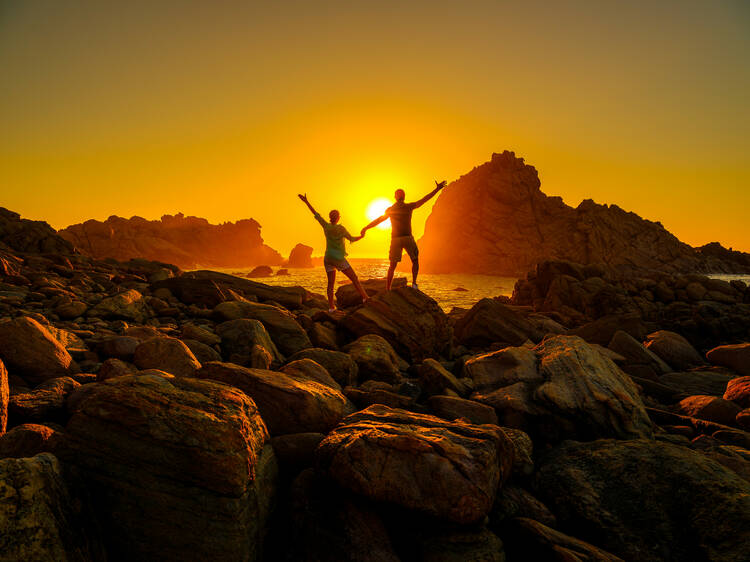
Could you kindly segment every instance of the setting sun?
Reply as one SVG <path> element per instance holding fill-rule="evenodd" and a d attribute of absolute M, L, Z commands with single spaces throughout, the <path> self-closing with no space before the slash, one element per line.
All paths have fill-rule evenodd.
<path fill-rule="evenodd" d="M 383 215 L 387 208 L 391 206 L 392 202 L 385 198 L 377 198 L 369 204 L 366 211 L 366 215 L 369 220 L 373 220 Z M 378 225 L 377 228 L 385 229 L 390 228 L 390 221 L 386 220 Z"/>

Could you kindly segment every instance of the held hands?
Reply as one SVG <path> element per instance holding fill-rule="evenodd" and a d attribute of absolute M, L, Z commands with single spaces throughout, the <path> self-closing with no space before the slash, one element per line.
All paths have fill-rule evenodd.
<path fill-rule="evenodd" d="M 351 240 L 352 243 L 356 242 L 362 239 L 364 236 L 362 233 L 360 236 L 352 237 Z"/>
<path fill-rule="evenodd" d="M 364 237 L 367 230 L 367 227 L 363 227 L 365 228 L 361 229 L 359 240 L 360 239 Z"/>

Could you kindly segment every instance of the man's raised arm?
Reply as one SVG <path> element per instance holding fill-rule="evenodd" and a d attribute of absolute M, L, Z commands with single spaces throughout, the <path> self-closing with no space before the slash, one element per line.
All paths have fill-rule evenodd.
<path fill-rule="evenodd" d="M 439 183 L 435 181 L 436 186 L 434 190 L 421 199 L 420 199 L 414 203 L 414 207 L 416 208 L 420 207 L 429 200 L 433 197 L 442 189 L 446 186 L 447 182 L 443 181 Z"/>
<path fill-rule="evenodd" d="M 383 222 L 389 218 L 386 214 L 374 220 L 363 228 L 361 231 L 361 235 L 364 236 L 365 232 L 369 229 L 374 227 Z"/>

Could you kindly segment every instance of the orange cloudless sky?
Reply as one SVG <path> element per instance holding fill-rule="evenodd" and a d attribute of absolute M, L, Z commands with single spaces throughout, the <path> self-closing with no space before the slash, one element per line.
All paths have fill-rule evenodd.
<path fill-rule="evenodd" d="M 368 222 L 367 210 L 373 200 L 391 197 L 395 188 L 404 187 L 410 200 L 423 196 L 439 179 L 453 180 L 507 148 L 538 168 L 543 190 L 575 206 L 584 198 L 615 204 L 663 224 L 681 239 L 696 246 L 712 241 L 750 252 L 750 56 L 750 7 L 746 1 L 454 1 L 282 1 L 275 2 L 131 1 L 5 1 L 0 6 L 0 204 L 29 218 L 45 220 L 57 228 L 88 219 L 138 215 L 150 219 L 181 212 L 218 222 L 253 217 L 261 223 L 264 240 L 285 255 L 298 242 L 309 243 L 321 255 L 325 239 L 296 194 L 304 191 L 321 213 L 338 207 L 344 224 L 354 233 Z M 349 250 L 354 257 L 386 255 L 388 230 L 375 229 Z M 415 234 L 421 236 L 432 202 L 415 213 Z"/>

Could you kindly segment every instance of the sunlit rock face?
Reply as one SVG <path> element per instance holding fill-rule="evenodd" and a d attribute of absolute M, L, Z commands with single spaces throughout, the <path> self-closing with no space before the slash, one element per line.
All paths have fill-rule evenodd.
<path fill-rule="evenodd" d="M 671 271 L 744 271 L 742 264 L 736 260 L 722 259 L 715 251 L 711 258 L 677 239 L 659 223 L 646 220 L 615 205 L 600 205 L 587 198 L 575 208 L 565 204 L 561 197 L 548 196 L 540 190 L 541 183 L 536 169 L 510 151 L 493 154 L 491 160 L 479 166 L 446 187 L 437 200 L 426 223 L 424 235 L 419 242 L 422 271 L 437 273 L 461 272 L 521 276 L 542 259 L 564 259 L 583 264 L 602 263 L 627 269 L 650 268 Z"/>
<path fill-rule="evenodd" d="M 138 216 L 127 219 L 113 215 L 103 222 L 92 220 L 69 226 L 58 233 L 65 239 L 74 244 L 81 252 L 96 258 L 113 258 L 124 261 L 134 258 L 141 258 L 175 264 L 184 269 L 194 269 L 199 266 L 208 267 L 244 267 L 258 265 L 280 265 L 283 260 L 280 254 L 263 243 L 259 223 L 252 219 L 247 219 L 215 225 L 202 218 L 187 216 L 180 213 L 174 215 L 163 215 L 159 221 L 149 221 Z"/>

